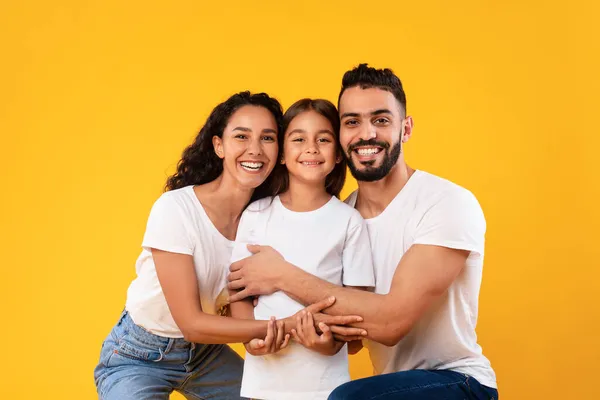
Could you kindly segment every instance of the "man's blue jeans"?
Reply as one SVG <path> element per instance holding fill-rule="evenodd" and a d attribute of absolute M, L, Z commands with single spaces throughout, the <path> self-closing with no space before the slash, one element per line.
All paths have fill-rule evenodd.
<path fill-rule="evenodd" d="M 375 376 L 349 382 L 338 387 L 329 395 L 329 400 L 426 400 L 434 400 L 438 399 L 451 400 L 498 400 L 498 390 L 482 385 L 473 378 L 457 372 L 446 370 L 412 370 Z"/>
<path fill-rule="evenodd" d="M 243 370 L 243 360 L 232 349 L 225 345 L 208 345 L 191 343 L 181 339 L 167 338 L 155 335 L 136 325 L 125 311 L 120 319 L 102 345 L 100 360 L 94 372 L 95 381 L 100 400 L 168 400 L 170 393 L 176 390 L 189 400 L 213 399 L 218 400 L 240 399 L 240 389 Z"/>

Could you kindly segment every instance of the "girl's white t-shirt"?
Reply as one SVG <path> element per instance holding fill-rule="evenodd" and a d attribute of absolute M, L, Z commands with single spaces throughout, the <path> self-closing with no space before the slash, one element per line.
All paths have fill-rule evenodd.
<path fill-rule="evenodd" d="M 247 243 L 272 246 L 289 262 L 320 278 L 337 285 L 371 287 L 375 285 L 371 251 L 365 222 L 357 211 L 334 197 L 319 209 L 309 212 L 294 212 L 285 208 L 278 196 L 253 202 L 242 215 L 232 255 L 231 263 L 251 255 L 246 248 Z M 292 341 L 289 347 L 275 354 L 259 357 L 246 354 L 241 394 L 244 397 L 262 399 L 282 399 L 293 400 L 326 399 L 333 389 L 349 380 L 347 347 L 342 348 L 335 356 L 324 356 Z M 302 304 L 295 301 L 282 292 L 277 292 L 271 295 L 260 297 L 254 311 L 255 320 L 267 320 L 272 316 L 283 318 L 290 316 L 304 308 Z"/>
<path fill-rule="evenodd" d="M 199 288 L 201 308 L 205 313 L 214 314 L 227 303 L 227 294 L 225 290 L 227 271 L 234 242 L 227 239 L 220 233 L 209 218 L 191 186 L 166 192 L 156 201 L 151 210 L 142 244 L 143 249 L 136 263 L 137 278 L 130 284 L 127 294 L 126 309 L 135 323 L 152 333 L 161 336 L 179 339 L 184 336 L 177 326 L 171 314 L 158 279 L 151 251 L 152 248 L 170 252 L 192 255 Z"/>

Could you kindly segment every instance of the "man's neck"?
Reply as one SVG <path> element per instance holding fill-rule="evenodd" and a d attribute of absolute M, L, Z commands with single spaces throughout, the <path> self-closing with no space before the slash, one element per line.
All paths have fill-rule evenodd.
<path fill-rule="evenodd" d="M 356 204 L 356 208 L 361 214 L 366 219 L 375 217 L 382 213 L 385 209 L 404 187 L 415 171 L 410 167 L 401 159 L 392 169 L 388 175 L 381 180 L 372 182 L 358 181 L 358 194 Z"/>

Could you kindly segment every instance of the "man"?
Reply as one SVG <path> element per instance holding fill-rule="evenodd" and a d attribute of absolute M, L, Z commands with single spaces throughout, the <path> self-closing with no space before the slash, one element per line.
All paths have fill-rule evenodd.
<path fill-rule="evenodd" d="M 470 192 L 446 180 L 408 166 L 401 151 L 413 132 L 413 119 L 406 114 L 406 98 L 399 78 L 389 69 L 378 70 L 362 64 L 344 75 L 339 100 L 341 123 L 340 141 L 353 176 L 357 179 L 359 189 L 345 200 L 360 212 L 367 222 L 375 267 L 376 283 L 375 294 L 336 286 L 321 280 L 288 263 L 274 249 L 255 245 L 251 250 L 256 254 L 231 266 L 230 287 L 234 289 L 244 288 L 235 299 L 280 290 L 304 304 L 314 303 L 330 295 L 337 301 L 326 313 L 363 316 L 364 322 L 353 325 L 367 330 L 367 343 L 376 376 L 347 383 L 339 387 L 331 394 L 330 399 L 498 399 L 495 374 L 477 342 L 475 330 L 482 273 L 486 224 L 480 205 Z M 343 333 L 343 327 L 332 327 L 332 332 Z"/>

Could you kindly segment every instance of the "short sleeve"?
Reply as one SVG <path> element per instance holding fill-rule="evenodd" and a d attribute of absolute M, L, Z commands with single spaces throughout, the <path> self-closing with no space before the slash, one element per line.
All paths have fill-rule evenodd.
<path fill-rule="evenodd" d="M 375 280 L 372 256 L 370 242 L 366 223 L 357 211 L 353 210 L 353 214 L 350 220 L 342 255 L 343 273 L 342 281 L 344 286 L 371 287 L 375 287 Z"/>
<path fill-rule="evenodd" d="M 474 195 L 466 189 L 461 189 L 446 193 L 428 209 L 416 228 L 414 244 L 435 245 L 455 249 L 467 250 L 483 256 L 485 240 L 486 223 L 482 209 Z"/>
<path fill-rule="evenodd" d="M 176 253 L 191 255 L 194 253 L 194 244 L 193 235 L 189 227 L 190 221 L 189 216 L 186 216 L 185 208 L 180 204 L 167 192 L 162 195 L 155 203 L 152 208 L 148 220 L 146 230 L 142 244 L 143 248 L 154 248 L 160 250 Z"/>

